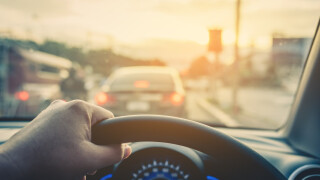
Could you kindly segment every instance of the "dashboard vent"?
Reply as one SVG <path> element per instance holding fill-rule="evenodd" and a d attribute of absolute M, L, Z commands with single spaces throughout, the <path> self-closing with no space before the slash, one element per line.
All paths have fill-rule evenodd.
<path fill-rule="evenodd" d="M 294 171 L 290 176 L 288 180 L 320 180 L 320 165 L 312 164 L 308 165 L 306 165 L 299 168 Z"/>

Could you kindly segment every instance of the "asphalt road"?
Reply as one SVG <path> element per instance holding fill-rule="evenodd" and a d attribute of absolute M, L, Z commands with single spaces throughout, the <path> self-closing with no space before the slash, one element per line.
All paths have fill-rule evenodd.
<path fill-rule="evenodd" d="M 238 91 L 238 105 L 240 110 L 234 115 L 232 111 L 232 93 L 230 88 L 220 88 L 216 93 L 215 98 L 218 104 L 213 104 L 208 101 L 208 98 L 213 95 L 211 93 L 199 90 L 188 92 L 188 101 L 189 119 L 226 125 L 236 127 L 238 126 L 256 128 L 269 128 L 273 129 L 279 127 L 286 122 L 288 115 L 289 115 L 294 96 L 293 92 L 288 92 L 282 89 L 262 88 L 250 88 L 243 88 Z"/>
<path fill-rule="evenodd" d="M 200 106 L 199 101 L 203 100 L 201 99 L 206 99 L 207 97 L 205 93 L 201 91 L 189 91 L 187 94 L 186 99 L 186 103 L 187 103 L 186 107 L 188 112 L 188 119 L 197 121 L 208 124 L 220 124 L 222 123 L 209 112 L 204 109 L 204 108 Z"/>
<path fill-rule="evenodd" d="M 191 92 L 187 92 L 186 99 L 186 107 L 188 112 L 187 119 L 193 120 L 205 123 L 215 123 L 222 124 L 217 120 L 209 113 L 200 106 L 199 105 L 198 100 L 207 98 L 206 97 L 206 94 L 200 91 L 201 92 L 195 91 L 189 91 Z M 94 97 L 99 91 L 99 89 L 97 88 L 92 88 L 88 93 L 88 100 L 90 103 L 94 103 Z"/>
<path fill-rule="evenodd" d="M 235 116 L 230 111 L 225 110 L 232 105 L 231 96 L 231 89 L 225 88 L 220 88 L 217 94 L 217 99 L 219 102 L 219 106 L 209 103 L 207 100 L 210 95 L 211 94 L 203 90 L 192 90 L 187 92 L 186 99 L 186 107 L 188 112 L 187 119 L 193 120 L 209 124 L 213 124 L 237 127 L 238 126 L 266 128 L 276 128 L 285 122 L 288 115 L 293 98 L 293 94 L 288 93 L 282 90 L 249 88 L 239 90 L 238 101 L 239 105 L 241 108 L 241 112 Z M 89 93 L 89 102 L 94 103 L 94 95 L 99 91 L 96 89 L 92 89 Z"/>

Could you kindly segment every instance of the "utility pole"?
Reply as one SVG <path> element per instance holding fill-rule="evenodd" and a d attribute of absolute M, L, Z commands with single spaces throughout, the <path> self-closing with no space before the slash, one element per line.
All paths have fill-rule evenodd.
<path fill-rule="evenodd" d="M 239 32 L 240 20 L 240 16 L 241 0 L 236 0 L 236 11 L 235 16 L 236 14 L 235 21 L 235 35 L 234 54 L 234 62 L 233 66 L 234 66 L 233 70 L 234 78 L 232 94 L 233 108 L 232 106 L 233 112 L 233 114 L 236 115 L 238 111 L 238 104 L 237 100 L 238 96 L 239 77 L 238 72 L 239 74 L 239 46 Z"/>
<path fill-rule="evenodd" d="M 208 52 L 210 53 L 214 53 L 215 57 L 210 63 L 211 63 L 210 68 L 210 78 L 211 90 L 212 96 L 210 96 L 216 100 L 217 97 L 218 83 L 219 76 L 221 71 L 220 62 L 219 56 L 223 49 L 222 40 L 222 29 L 209 29 L 209 35 Z"/>

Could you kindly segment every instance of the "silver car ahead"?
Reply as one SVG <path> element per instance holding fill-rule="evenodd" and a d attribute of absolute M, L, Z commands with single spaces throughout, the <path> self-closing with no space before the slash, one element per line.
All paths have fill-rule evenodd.
<path fill-rule="evenodd" d="M 139 66 L 134 67 L 126 67 L 117 69 L 108 79 L 106 83 L 102 86 L 102 91 L 95 96 L 95 100 L 97 104 L 113 112 L 117 116 L 133 114 L 139 114 L 143 113 L 148 114 L 153 114 L 168 115 L 182 117 L 186 117 L 185 100 L 185 93 L 179 73 L 174 69 L 167 67 Z"/>

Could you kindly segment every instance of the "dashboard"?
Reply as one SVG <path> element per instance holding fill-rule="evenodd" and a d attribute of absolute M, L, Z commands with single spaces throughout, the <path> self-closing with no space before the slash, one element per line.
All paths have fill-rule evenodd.
<path fill-rule="evenodd" d="M 223 162 L 219 162 L 215 157 L 211 157 L 201 152 L 182 146 L 168 143 L 156 142 L 135 142 L 131 144 L 133 152 L 131 156 L 115 165 L 104 168 L 100 170 L 93 176 L 87 176 L 87 180 L 129 179 L 127 180 L 213 180 L 224 179 L 225 173 L 232 173 L 233 170 L 223 166 Z M 220 131 L 234 137 L 257 152 L 261 155 L 274 166 L 286 177 L 292 180 L 301 179 L 309 180 L 320 179 L 320 160 L 317 158 L 296 150 L 292 148 L 286 140 L 280 136 L 278 132 L 272 131 L 251 130 L 222 128 L 216 128 Z M 23 122 L 0 122 L 0 144 L 5 142 L 9 138 L 23 127 L 27 123 Z"/>
<path fill-rule="evenodd" d="M 113 175 L 114 179 L 132 179 L 136 180 L 151 179 L 168 179 L 172 180 L 177 179 L 181 180 L 192 179 L 204 179 L 203 174 L 204 168 L 203 163 L 199 155 L 194 151 L 190 149 L 185 147 L 172 144 L 155 142 L 142 142 L 131 144 L 133 151 L 132 155 L 127 159 L 119 163 L 115 166 Z"/>

